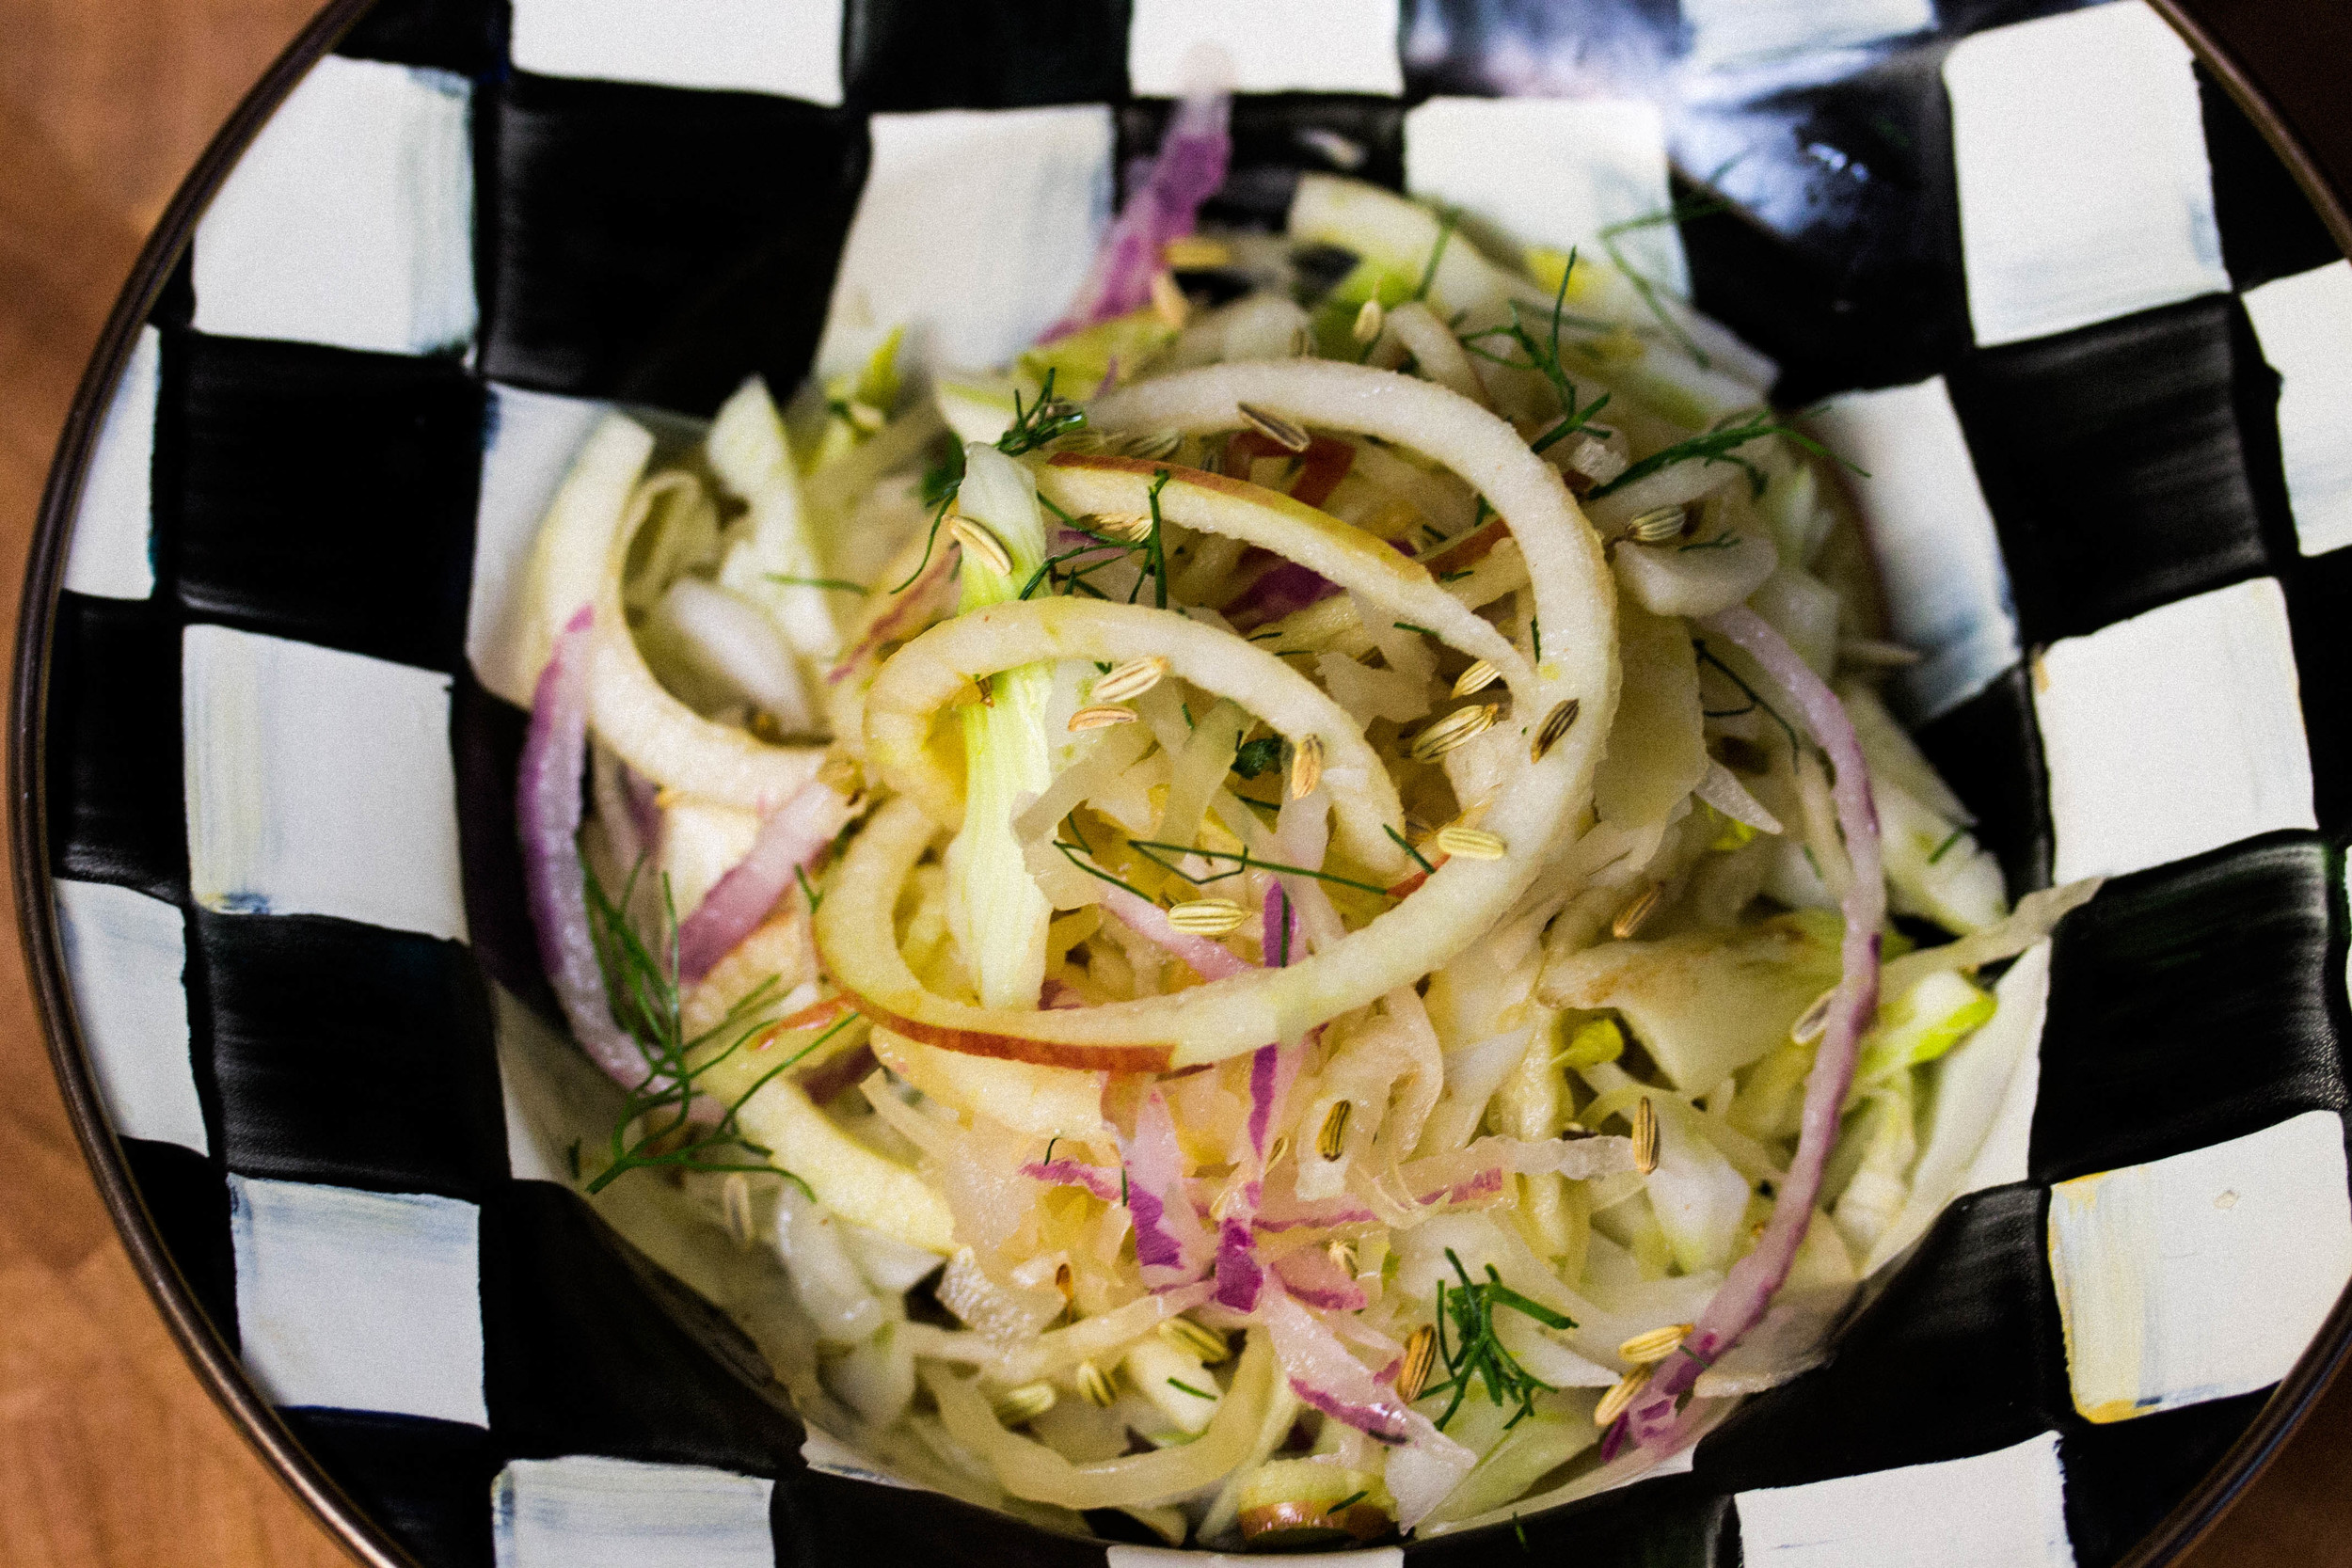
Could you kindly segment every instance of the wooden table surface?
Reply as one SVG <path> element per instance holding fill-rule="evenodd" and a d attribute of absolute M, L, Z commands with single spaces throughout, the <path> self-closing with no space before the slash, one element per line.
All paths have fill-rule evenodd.
<path fill-rule="evenodd" d="M 326 1568 L 350 1560 L 246 1448 L 179 1356 L 116 1238 L 71 1132 L 46 1060 L 15 941 L 0 939 L 0 1563 L 11 1568 Z M 313 0 L 0 0 L 0 616 L 12 641 L 17 594 L 38 499 L 58 431 L 87 354 L 144 237 L 199 150 L 242 92 L 315 9 Z M 2193 1568 L 2247 1568 L 2274 1563 L 2352 1565 L 2352 1381 L 2343 1381 L 2250 1492 L 2185 1561 Z M 2286 0 L 2207 0 L 2198 9 L 2247 15 Z"/>

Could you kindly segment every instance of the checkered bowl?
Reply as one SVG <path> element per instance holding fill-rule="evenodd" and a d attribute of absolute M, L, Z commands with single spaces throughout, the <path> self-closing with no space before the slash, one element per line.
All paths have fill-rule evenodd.
<path fill-rule="evenodd" d="M 934 361 L 1001 359 L 1057 314 L 1199 39 L 1219 40 L 1238 71 L 1235 167 L 1212 217 L 1274 227 L 1299 169 L 1332 168 L 1430 196 L 1545 244 L 1579 243 L 1705 183 L 1724 204 L 1626 236 L 1635 260 L 1780 360 L 1781 392 L 1851 458 L 1894 634 L 1928 655 L 1891 693 L 2022 891 L 2097 872 L 2112 880 L 2004 986 L 2041 1023 L 1963 1196 L 1846 1327 L 1831 1363 L 1748 1403 L 1677 1469 L 1570 1508 L 1400 1549 L 1430 1566 L 1526 1549 L 1588 1563 L 2150 1564 L 2176 1553 L 2294 1425 L 2351 1338 L 2344 842 L 2352 792 L 2352 266 L 2233 93 L 2241 78 L 2135 0 L 338 0 L 253 92 L 166 214 L 96 356 L 53 476 L 22 615 L 12 735 L 18 897 L 60 1075 L 102 1186 L 159 1304 L 209 1385 L 308 1501 L 371 1563 L 463 1564 L 1148 1563 L 1158 1549 L 1051 1536 L 924 1491 L 886 1493 L 854 1455 L 802 1429 L 691 1245 L 649 1257 L 573 1190 L 563 1131 L 595 1124 L 596 1086 L 544 1022 L 509 804 L 526 696 L 479 677 L 537 517 L 580 438 L 605 406 L 703 417 L 750 372 L 795 385 L 849 320 L 918 314 Z M 2352 226 L 2288 146 L 2340 236 Z"/>

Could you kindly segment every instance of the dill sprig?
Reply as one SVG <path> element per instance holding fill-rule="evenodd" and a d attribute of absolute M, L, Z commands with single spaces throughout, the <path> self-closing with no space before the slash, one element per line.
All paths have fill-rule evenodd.
<path fill-rule="evenodd" d="M 1473 1380 L 1484 1386 L 1491 1402 L 1499 1407 L 1513 1400 L 1520 1404 L 1504 1430 L 1533 1413 L 1534 1395 L 1552 1388 L 1521 1367 L 1496 1336 L 1493 1321 L 1494 1308 L 1504 1306 L 1553 1329 L 1575 1328 L 1575 1321 L 1502 1285 L 1493 1265 L 1487 1264 L 1486 1281 L 1473 1282 L 1454 1248 L 1445 1253 L 1461 1284 L 1451 1288 L 1441 1279 L 1436 1283 L 1436 1323 L 1438 1350 L 1450 1376 L 1423 1390 L 1422 1399 L 1451 1390 L 1453 1397 L 1435 1424 L 1442 1430 L 1467 1398 Z"/>
<path fill-rule="evenodd" d="M 707 1101 L 697 1082 L 771 1026 L 760 1014 L 776 1000 L 781 982 L 772 975 L 751 990 L 711 1028 L 689 1037 L 684 1029 L 677 970 L 678 925 L 666 877 L 662 885 L 662 920 L 657 944 L 647 944 L 625 913 L 637 879 L 633 871 L 617 902 L 608 895 L 595 873 L 584 866 L 593 937 L 614 1020 L 628 1033 L 645 1057 L 645 1077 L 628 1090 L 623 1112 L 612 1133 L 608 1166 L 587 1184 L 588 1193 L 599 1192 L 630 1168 L 667 1167 L 704 1173 L 739 1171 L 779 1175 L 809 1193 L 805 1180 L 773 1163 L 773 1150 L 751 1139 L 739 1125 L 739 1112 L 755 1093 L 849 1026 L 857 1015 L 848 1014 L 801 1050 L 770 1069 L 722 1110 L 716 1121 L 698 1119 L 695 1113 Z"/>
<path fill-rule="evenodd" d="M 868 593 L 868 588 L 848 579 L 816 577 L 806 577 L 776 573 L 766 574 L 768 579 L 783 585 L 807 587 L 864 595 Z"/>
<path fill-rule="evenodd" d="M 1252 869 L 1301 876 L 1384 896 L 1391 896 L 1389 888 L 1313 869 L 1266 861 L 1252 855 L 1247 847 L 1237 852 L 1210 849 L 1197 845 L 1182 845 L 1130 838 L 1126 844 L 1143 854 L 1152 863 L 1194 886 L 1205 886 L 1241 875 Z M 1161 859 L 1155 851 L 1180 855 L 1192 854 L 1213 862 L 1228 861 L 1236 863 L 1233 870 L 1194 877 L 1169 862 Z"/>
<path fill-rule="evenodd" d="M 1420 867 L 1424 874 L 1434 874 L 1436 868 L 1412 843 L 1393 828 L 1384 823 L 1383 828 L 1385 833 L 1405 851 Z"/>
<path fill-rule="evenodd" d="M 1055 368 L 1048 368 L 1035 403 L 1025 404 L 1017 388 L 1014 391 L 1015 419 L 994 444 L 999 451 L 1012 457 L 1031 453 L 1057 438 L 1083 428 L 1088 419 L 1084 410 L 1054 397 Z M 923 502 L 932 508 L 924 553 L 913 572 L 890 592 L 902 593 L 929 565 L 947 512 L 959 494 L 963 476 L 962 448 L 957 446 L 952 456 L 926 472 L 921 492 Z"/>
<path fill-rule="evenodd" d="M 1749 700 L 1746 707 L 1724 710 L 1702 710 L 1703 718 L 1721 718 L 1739 717 L 1760 709 L 1774 721 L 1786 734 L 1791 748 L 1792 765 L 1800 754 L 1801 745 L 1797 733 L 1788 720 L 1759 695 L 1744 677 L 1709 649 L 1704 640 L 1693 639 L 1693 648 L 1699 662 L 1716 670 L 1733 683 Z"/>
<path fill-rule="evenodd" d="M 1149 488 L 1147 499 L 1151 524 L 1150 531 L 1140 546 L 1145 554 L 1144 573 L 1153 580 L 1155 588 L 1155 608 L 1166 610 L 1168 606 L 1168 578 L 1165 550 L 1161 494 L 1172 477 L 1172 469 L 1161 468 Z M 1144 576 L 1139 575 L 1127 599 L 1131 605 L 1142 589 Z"/>
<path fill-rule="evenodd" d="M 1014 389 L 1015 420 L 995 443 L 999 451 L 1012 457 L 1031 453 L 1054 439 L 1084 428 L 1088 419 L 1084 410 L 1054 397 L 1056 370 L 1049 367 L 1042 381 L 1037 400 L 1025 407 L 1020 392 Z"/>
<path fill-rule="evenodd" d="M 1611 394 L 1605 390 L 1590 404 L 1580 404 L 1579 389 L 1561 366 L 1560 335 L 1563 324 L 1572 324 L 1583 330 L 1609 331 L 1607 323 L 1564 314 L 1565 296 L 1578 259 L 1571 249 L 1552 305 L 1548 334 L 1541 340 L 1521 321 L 1518 301 L 1511 302 L 1512 324 L 1469 334 L 1462 339 L 1466 351 L 1503 367 L 1536 372 L 1550 385 L 1562 406 L 1562 420 L 1530 442 L 1531 450 L 1540 452 L 1570 435 L 1588 427 L 1592 419 L 1611 401 Z M 1525 359 L 1515 359 L 1482 346 L 1482 341 L 1497 336 L 1516 344 Z M 1486 507 L 1481 496 L 1479 516 L 1482 521 Z"/>
<path fill-rule="evenodd" d="M 1776 436 L 1785 437 L 1805 450 L 1867 477 L 1867 471 L 1860 469 L 1801 431 L 1778 421 L 1769 410 L 1759 410 L 1735 421 L 1720 420 L 1709 430 L 1673 444 L 1632 464 L 1618 476 L 1594 488 L 1589 499 L 1600 499 L 1666 467 L 1689 461 L 1731 463 L 1747 471 L 1753 495 L 1762 496 L 1767 481 L 1760 467 L 1736 454 L 1737 449 L 1759 439 Z"/>
<path fill-rule="evenodd" d="M 1718 196 L 1671 203 L 1665 208 L 1603 227 L 1598 236 L 1613 263 L 1630 282 L 1659 325 L 1701 370 L 1711 369 L 1711 359 L 1667 309 L 1655 280 L 1629 264 L 1615 242 L 1621 236 L 1653 227 L 1678 224 L 1730 210 L 1734 203 Z M 1706 184 L 1717 185 L 1747 153 L 1736 153 L 1707 177 Z"/>

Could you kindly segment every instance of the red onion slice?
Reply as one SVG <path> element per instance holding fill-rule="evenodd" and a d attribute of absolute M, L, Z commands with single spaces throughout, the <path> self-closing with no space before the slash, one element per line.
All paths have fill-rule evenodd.
<path fill-rule="evenodd" d="M 517 816 L 528 899 L 545 971 L 574 1035 L 587 1054 L 615 1081 L 633 1088 L 646 1080 L 647 1060 L 640 1045 L 614 1022 L 593 932 L 577 838 L 581 821 L 581 785 L 587 756 L 588 682 L 594 610 L 583 605 L 565 625 L 537 682 L 518 772 Z"/>
<path fill-rule="evenodd" d="M 1122 1196 L 1134 1227 L 1138 1265 L 1148 1287 L 1190 1283 L 1206 1272 L 1212 1261 L 1212 1243 L 1186 1192 L 1183 1157 L 1174 1124 L 1163 1095 L 1155 1089 L 1145 1098 L 1137 1113 L 1136 1133 L 1121 1140 L 1125 1172 Z"/>
<path fill-rule="evenodd" d="M 1762 1236 L 1749 1254 L 1735 1263 L 1678 1354 L 1662 1364 L 1611 1436 L 1605 1458 L 1626 1442 L 1669 1453 L 1691 1438 L 1694 1422 L 1678 1405 L 1704 1370 L 1762 1319 L 1789 1271 L 1807 1229 L 1838 1132 L 1839 1114 L 1853 1074 L 1859 1041 L 1875 1012 L 1884 898 L 1878 823 L 1864 757 L 1854 729 L 1835 694 L 1766 621 L 1741 604 L 1707 617 L 1700 625 L 1745 650 L 1789 698 L 1836 768 L 1833 797 L 1853 874 L 1843 903 L 1842 973 L 1806 1090 L 1798 1148 Z"/>
<path fill-rule="evenodd" d="M 1276 1259 L 1272 1269 L 1290 1294 L 1310 1307 L 1327 1310 L 1351 1312 L 1363 1309 L 1368 1303 L 1364 1291 L 1322 1247 L 1310 1244 Z"/>
<path fill-rule="evenodd" d="M 1137 309 L 1151 302 L 1151 279 L 1164 268 L 1163 249 L 1168 241 L 1194 232 L 1200 206 L 1224 183 L 1231 153 L 1229 96 L 1221 92 L 1187 97 L 1177 105 L 1147 178 L 1132 194 L 1105 234 L 1088 278 L 1063 318 L 1044 332 L 1046 341 Z"/>
<path fill-rule="evenodd" d="M 680 926 L 678 935 L 678 978 L 687 985 L 697 981 L 765 920 L 795 883 L 796 873 L 817 861 L 850 820 L 854 805 L 823 782 L 811 782 L 767 816 L 745 858 L 723 876 Z"/>
<path fill-rule="evenodd" d="M 1247 1210 L 1254 1206 L 1246 1202 L 1219 1224 L 1215 1271 L 1217 1288 L 1214 1298 L 1218 1305 L 1240 1313 L 1250 1313 L 1258 1307 L 1265 1287 L 1265 1271 L 1256 1255 L 1253 1233 Z"/>
<path fill-rule="evenodd" d="M 1079 1187 L 1103 1202 L 1115 1204 L 1121 1201 L 1121 1187 L 1119 1171 L 1067 1159 L 1045 1162 L 1031 1162 L 1021 1166 L 1023 1176 L 1048 1185 Z"/>

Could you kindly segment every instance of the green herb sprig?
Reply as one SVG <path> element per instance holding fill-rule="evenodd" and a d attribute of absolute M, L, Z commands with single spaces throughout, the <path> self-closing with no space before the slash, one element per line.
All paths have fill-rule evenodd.
<path fill-rule="evenodd" d="M 1193 886 L 1206 886 L 1244 874 L 1252 868 L 1278 873 L 1302 876 L 1383 896 L 1391 896 L 1388 888 L 1327 872 L 1267 861 L 1252 855 L 1247 847 L 1237 852 L 1210 849 L 1197 845 L 1181 845 L 1130 838 L 1126 843 L 1156 865 Z M 1154 851 L 1170 854 L 1191 854 L 1212 862 L 1233 862 L 1234 870 L 1198 876 L 1187 873 Z"/>
<path fill-rule="evenodd" d="M 1701 710 L 1705 718 L 1739 717 L 1760 709 L 1774 721 L 1785 733 L 1791 748 L 1792 765 L 1801 752 L 1801 742 L 1793 726 L 1734 669 L 1709 649 L 1704 640 L 1693 639 L 1693 648 L 1699 662 L 1716 670 L 1733 683 L 1748 699 L 1748 705 L 1740 708 L 1724 710 Z"/>
<path fill-rule="evenodd" d="M 1735 420 L 1727 418 L 1707 431 L 1677 442 L 1629 466 L 1621 474 L 1592 490 L 1591 499 L 1600 499 L 1666 467 L 1690 461 L 1731 463 L 1747 471 L 1753 495 L 1762 496 L 1767 481 L 1760 467 L 1736 454 L 1738 448 L 1772 436 L 1784 436 L 1808 451 L 1844 466 L 1866 478 L 1868 473 L 1841 458 L 1801 431 L 1778 421 L 1769 410 L 1759 410 Z"/>
<path fill-rule="evenodd" d="M 1588 428 L 1593 418 L 1610 403 L 1612 394 L 1604 391 L 1589 404 L 1581 404 L 1578 388 L 1561 364 L 1560 335 L 1564 324 L 1593 332 L 1612 331 L 1611 323 L 1565 314 L 1565 296 L 1578 259 L 1572 249 L 1555 294 L 1547 335 L 1539 339 L 1521 319 L 1518 301 L 1511 302 L 1512 324 L 1469 334 L 1462 339 L 1465 350 L 1501 367 L 1537 372 L 1551 387 L 1563 409 L 1561 420 L 1530 442 L 1531 450 L 1540 452 L 1572 434 Z M 1517 346 L 1525 358 L 1516 359 L 1484 346 L 1484 340 L 1500 338 Z M 1480 498 L 1480 518 L 1486 514 L 1484 497 Z"/>
<path fill-rule="evenodd" d="M 1057 438 L 1084 428 L 1088 418 L 1084 410 L 1054 397 L 1056 369 L 1048 368 L 1035 403 L 1025 404 L 1017 388 L 1014 392 L 1015 419 L 994 444 L 999 451 L 1010 456 L 1028 455 Z M 914 571 L 889 592 L 899 594 L 920 577 L 929 564 L 948 509 L 959 494 L 965 466 L 961 446 L 949 457 L 927 471 L 922 483 L 921 500 L 932 509 L 924 552 Z"/>
<path fill-rule="evenodd" d="M 797 586 L 848 593 L 863 596 L 869 592 L 866 587 L 847 579 L 771 573 L 766 575 L 769 580 L 787 586 Z"/>
<path fill-rule="evenodd" d="M 1575 1321 L 1502 1285 L 1493 1264 L 1486 1265 L 1486 1280 L 1473 1282 L 1454 1248 L 1445 1253 L 1461 1284 L 1451 1288 L 1441 1279 L 1436 1283 L 1436 1323 L 1439 1354 L 1450 1375 L 1423 1391 L 1422 1399 L 1451 1390 L 1452 1398 L 1435 1424 L 1442 1430 L 1468 1397 L 1473 1381 L 1484 1386 L 1491 1402 L 1499 1407 L 1513 1400 L 1520 1406 L 1504 1430 L 1533 1413 L 1534 1395 L 1552 1388 L 1521 1367 L 1495 1335 L 1493 1312 L 1504 1306 L 1553 1329 L 1575 1328 Z"/>
<path fill-rule="evenodd" d="M 591 930 L 613 1018 L 629 1035 L 645 1057 L 645 1077 L 630 1088 L 610 1141 L 609 1164 L 585 1188 L 594 1195 L 632 1168 L 667 1167 L 705 1173 L 738 1171 L 778 1175 L 813 1197 L 805 1180 L 773 1163 L 773 1150 L 749 1138 L 740 1126 L 739 1114 L 755 1093 L 847 1028 L 858 1015 L 849 1013 L 793 1055 L 778 1063 L 722 1109 L 717 1121 L 696 1121 L 700 1079 L 771 1026 L 759 1015 L 777 999 L 781 982 L 772 975 L 751 990 L 711 1028 L 690 1037 L 684 1031 L 677 969 L 678 926 L 666 878 L 662 885 L 662 919 L 657 944 L 648 945 L 625 912 L 635 887 L 634 872 L 615 902 L 585 865 Z"/>

